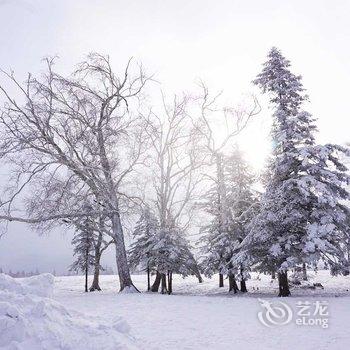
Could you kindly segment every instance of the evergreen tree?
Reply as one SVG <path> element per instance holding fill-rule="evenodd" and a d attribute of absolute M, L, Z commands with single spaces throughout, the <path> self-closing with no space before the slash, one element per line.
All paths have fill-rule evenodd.
<path fill-rule="evenodd" d="M 88 272 L 90 267 L 94 266 L 95 261 L 94 252 L 94 231 L 91 218 L 85 217 L 81 222 L 79 226 L 76 230 L 74 236 L 72 240 L 72 245 L 74 246 L 73 255 L 75 256 L 75 260 L 70 267 L 70 271 L 74 271 L 77 272 L 81 271 L 85 273 L 85 292 L 88 292 Z"/>
<path fill-rule="evenodd" d="M 240 256 L 241 260 L 253 259 L 259 270 L 269 272 L 277 269 L 279 282 L 279 296 L 290 296 L 287 274 L 288 269 L 302 265 L 315 263 L 320 257 L 329 260 L 329 256 L 339 255 L 339 246 L 344 236 L 349 215 L 349 209 L 340 201 L 349 197 L 344 185 L 348 180 L 345 167 L 340 160 L 339 152 L 345 151 L 343 147 L 332 145 L 319 146 L 315 144 L 314 134 L 316 130 L 315 119 L 308 113 L 301 109 L 302 103 L 307 100 L 301 81 L 301 77 L 290 72 L 290 62 L 284 58 L 279 50 L 272 48 L 262 71 L 254 82 L 265 93 L 269 94 L 271 103 L 274 107 L 272 136 L 274 148 L 269 172 L 271 176 L 267 183 L 266 191 L 263 196 L 260 211 L 250 225 L 250 233 L 242 243 L 242 247 L 246 254 Z"/>
<path fill-rule="evenodd" d="M 227 200 L 229 204 L 231 221 L 230 226 L 230 231 L 232 235 L 232 239 L 231 258 L 228 267 L 229 275 L 237 276 L 240 281 L 240 288 L 241 292 L 247 292 L 246 283 L 246 279 L 248 275 L 249 266 L 246 261 L 241 261 L 239 264 L 235 263 L 235 257 L 239 251 L 241 243 L 248 233 L 248 227 L 252 219 L 256 215 L 259 203 L 259 195 L 257 191 L 253 190 L 253 186 L 255 182 L 255 178 L 249 166 L 245 160 L 237 145 L 233 152 L 228 158 L 226 165 L 227 189 Z"/>
<path fill-rule="evenodd" d="M 189 275 L 195 275 L 200 279 L 199 269 L 196 261 L 191 251 L 191 248 L 184 236 L 184 232 L 176 226 L 174 222 L 165 226 L 161 228 L 158 220 L 148 206 L 143 211 L 135 227 L 134 234 L 135 241 L 131 245 L 129 252 L 129 263 L 131 268 L 135 269 L 139 268 L 147 271 L 148 279 L 148 290 L 151 290 L 150 281 L 150 275 L 152 271 L 156 271 L 156 286 L 154 291 L 158 291 L 159 285 L 161 285 L 161 292 L 171 294 L 172 292 L 172 279 L 173 273 L 177 273 L 185 277 Z"/>
<path fill-rule="evenodd" d="M 327 256 L 328 259 L 326 261 L 327 265 L 329 265 L 331 269 L 331 273 L 335 275 L 339 274 L 348 275 L 350 274 L 350 215 L 348 215 L 340 221 L 338 221 L 338 225 L 341 224 L 342 226 L 340 230 L 338 228 L 338 233 L 340 236 L 333 242 L 337 241 L 337 253 L 332 256 L 328 255 Z M 347 168 L 347 171 L 349 168 L 349 151 L 341 158 L 341 160 Z M 348 195 L 346 203 L 347 207 L 349 207 L 349 203 L 350 195 Z M 350 144 L 346 144 L 348 151 Z M 346 186 L 347 190 L 349 191 L 349 186 Z"/>
<path fill-rule="evenodd" d="M 167 293 L 172 294 L 172 281 L 173 273 L 177 273 L 185 277 L 191 275 L 197 275 L 198 268 L 195 260 L 191 252 L 189 243 L 184 236 L 184 232 L 175 225 L 170 225 L 164 228 L 159 228 L 156 235 L 152 239 L 151 248 L 149 252 L 151 265 L 157 268 L 157 272 L 160 276 L 161 288 L 161 294 Z"/>
<path fill-rule="evenodd" d="M 245 283 L 247 267 L 244 262 L 236 263 L 233 258 L 237 253 L 240 245 L 247 233 L 246 228 L 251 219 L 257 204 L 257 197 L 252 188 L 254 182 L 254 178 L 237 145 L 232 154 L 228 157 L 222 156 L 223 166 L 223 175 L 221 181 L 221 190 L 218 183 L 214 184 L 208 193 L 205 208 L 206 212 L 212 216 L 212 222 L 201 231 L 205 233 L 202 243 L 203 243 L 202 253 L 206 256 L 202 262 L 203 270 L 208 277 L 217 272 L 221 275 L 227 274 L 229 279 L 229 291 L 238 292 L 238 287 L 236 281 L 236 275 L 239 278 L 242 292 L 247 291 Z M 219 194 L 225 194 L 224 198 Z"/>
<path fill-rule="evenodd" d="M 147 283 L 148 281 L 147 289 L 149 292 L 150 288 L 150 277 L 151 271 L 157 266 L 151 265 L 151 258 L 150 253 L 152 246 L 154 243 L 153 239 L 157 233 L 159 225 L 157 219 L 148 206 L 143 210 L 137 223 L 133 233 L 135 240 L 131 245 L 129 252 L 129 261 L 130 267 L 134 269 L 139 268 L 147 271 Z"/>
<path fill-rule="evenodd" d="M 224 165 L 226 161 L 226 157 L 221 154 L 216 154 L 216 176 L 212 178 L 214 180 L 205 197 L 205 201 L 202 205 L 204 210 L 211 218 L 209 224 L 202 227 L 201 232 L 203 235 L 199 242 L 201 246 L 201 252 L 204 257 L 201 262 L 201 266 L 204 273 L 207 277 L 211 277 L 214 273 L 219 273 L 219 287 L 223 287 L 223 276 L 227 271 L 227 264 L 231 257 L 232 236 L 229 229 L 231 221 L 229 209 L 227 205 L 225 176 L 224 169 Z"/>

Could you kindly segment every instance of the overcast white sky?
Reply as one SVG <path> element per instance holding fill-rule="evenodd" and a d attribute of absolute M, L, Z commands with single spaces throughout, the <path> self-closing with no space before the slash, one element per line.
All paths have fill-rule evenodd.
<path fill-rule="evenodd" d="M 161 88 L 168 92 L 178 92 L 192 89 L 197 78 L 202 78 L 212 89 L 225 90 L 226 99 L 236 101 L 241 95 L 254 90 L 250 83 L 258 72 L 270 46 L 278 46 L 292 62 L 294 72 L 303 75 L 304 86 L 308 91 L 311 103 L 308 108 L 319 120 L 319 142 L 333 142 L 342 143 L 348 141 L 349 126 L 350 46 L 350 1 L 344 0 L 288 0 L 212 0 L 55 0 L 0 0 L 0 66 L 4 69 L 13 68 L 21 78 L 28 71 L 35 73 L 41 69 L 41 57 L 57 55 L 61 58 L 57 66 L 63 72 L 67 72 L 90 51 L 96 51 L 110 55 L 116 67 L 123 66 L 130 56 L 143 63 L 148 72 L 155 73 Z M 15 270 L 30 270 L 38 267 L 41 271 L 64 270 L 71 263 L 70 236 L 63 237 L 59 232 L 51 233 L 49 237 L 39 238 L 24 225 L 11 224 L 8 234 L 0 242 L 0 267 Z M 260 168 L 269 149 L 268 134 L 270 113 L 264 104 L 264 110 L 262 114 L 240 139 L 249 159 L 255 168 Z M 113 262 L 111 253 L 106 260 L 111 266 Z"/>

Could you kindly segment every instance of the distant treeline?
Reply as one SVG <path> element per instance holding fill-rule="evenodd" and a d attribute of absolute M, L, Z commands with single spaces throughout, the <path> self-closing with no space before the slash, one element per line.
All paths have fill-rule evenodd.
<path fill-rule="evenodd" d="M 14 278 L 21 278 L 35 276 L 40 274 L 41 273 L 37 267 L 34 271 L 27 272 L 23 270 L 21 271 L 17 271 L 13 272 L 11 269 L 6 271 L 7 270 L 0 268 L 0 273 L 4 273 Z M 101 274 L 104 275 L 114 275 L 115 271 L 110 266 L 106 266 L 101 269 Z M 70 276 L 77 275 L 79 274 L 68 270 L 66 272 L 62 273 L 57 273 L 54 269 L 51 273 L 55 276 Z"/>

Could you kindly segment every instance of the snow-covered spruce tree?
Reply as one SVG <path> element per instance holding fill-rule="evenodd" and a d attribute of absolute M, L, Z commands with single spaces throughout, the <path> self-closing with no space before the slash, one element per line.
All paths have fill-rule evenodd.
<path fill-rule="evenodd" d="M 94 252 L 93 280 L 89 289 L 90 292 L 97 291 L 101 291 L 99 283 L 100 271 L 103 270 L 101 263 L 101 258 L 103 254 L 111 244 L 114 244 L 114 240 L 109 238 L 109 231 L 107 218 L 104 212 L 98 207 L 102 207 L 95 198 L 80 190 L 78 194 L 70 191 L 67 185 L 63 190 L 60 186 L 56 187 L 54 183 L 49 183 L 44 192 L 40 194 L 40 197 L 48 197 L 48 203 L 39 199 L 38 201 L 34 203 L 34 198 L 31 200 L 35 207 L 31 207 L 35 210 L 41 205 L 40 211 L 45 210 L 49 205 L 49 209 L 53 210 L 54 209 L 50 203 L 51 201 L 55 201 L 58 197 L 62 202 L 61 206 L 70 207 L 71 201 L 72 198 L 75 203 L 80 203 L 81 208 L 81 212 L 86 212 L 88 215 L 78 218 L 63 219 L 62 223 L 66 225 L 70 228 L 74 228 L 78 232 L 81 230 L 85 230 L 86 219 L 88 216 L 89 222 L 89 228 L 93 231 L 92 235 Z M 89 203 L 94 203 L 93 205 Z"/>
<path fill-rule="evenodd" d="M 205 275 L 209 277 L 216 273 L 219 273 L 219 287 L 223 287 L 223 276 L 226 270 L 227 263 L 230 258 L 232 240 L 232 236 L 229 229 L 231 221 L 230 218 L 230 212 L 226 200 L 226 184 L 224 178 L 224 172 L 223 168 L 225 159 L 223 154 L 216 154 L 216 175 L 213 179 L 212 184 L 205 197 L 205 201 L 202 206 L 205 212 L 211 216 L 212 218 L 209 224 L 201 228 L 201 232 L 203 235 L 199 242 L 203 256 L 201 263 L 201 267 Z"/>
<path fill-rule="evenodd" d="M 82 220 L 81 224 L 77 230 L 76 228 L 75 234 L 72 240 L 72 245 L 74 246 L 73 255 L 75 256 L 75 260 L 70 267 L 70 271 L 81 271 L 85 273 L 85 292 L 88 292 L 88 274 L 89 268 L 94 266 L 95 262 L 94 249 L 94 232 L 90 217 L 87 217 Z"/>
<path fill-rule="evenodd" d="M 170 225 L 164 228 L 159 228 L 156 235 L 152 239 L 153 243 L 150 250 L 150 264 L 156 268 L 161 277 L 161 292 L 162 294 L 166 293 L 171 294 L 173 290 L 172 285 L 172 281 L 173 273 L 177 273 L 185 277 L 189 275 L 197 275 L 196 270 L 197 269 L 196 262 L 191 252 L 189 243 L 184 236 L 184 232 L 174 225 Z"/>
<path fill-rule="evenodd" d="M 334 256 L 328 256 L 327 266 L 330 266 L 332 274 L 337 274 L 350 275 L 350 215 L 348 215 L 347 220 L 341 233 L 341 237 L 339 245 L 337 249 L 339 253 Z M 343 158 L 342 156 L 342 161 L 348 169 L 347 173 L 349 174 L 349 170 L 350 160 L 349 151 Z M 345 203 L 348 208 L 350 205 L 350 195 Z M 348 150 L 350 145 L 348 142 L 346 146 Z M 349 190 L 349 186 L 347 186 L 348 192 Z"/>
<path fill-rule="evenodd" d="M 255 177 L 238 146 L 236 146 L 233 152 L 228 158 L 225 166 L 225 170 L 227 181 L 227 202 L 229 203 L 230 215 L 230 231 L 232 235 L 232 242 L 231 253 L 232 257 L 227 267 L 229 276 L 237 276 L 240 282 L 240 288 L 241 292 L 247 292 L 246 281 L 249 266 L 246 261 L 242 261 L 238 264 L 234 262 L 235 255 L 238 254 L 241 243 L 248 233 L 248 226 L 257 212 L 259 203 L 259 194 L 253 188 L 255 181 Z"/>
<path fill-rule="evenodd" d="M 151 265 L 151 249 L 154 242 L 154 238 L 157 233 L 159 226 L 158 220 L 147 205 L 142 211 L 141 215 L 139 219 L 136 224 L 133 234 L 135 241 L 131 245 L 129 252 L 129 263 L 131 268 L 135 269 L 139 268 L 147 271 L 147 288 L 148 292 L 151 289 L 150 280 L 151 271 L 157 267 Z"/>
<path fill-rule="evenodd" d="M 245 260 L 249 257 L 258 264 L 258 270 L 269 272 L 275 269 L 278 271 L 279 288 L 279 296 L 290 296 L 287 274 L 288 269 L 299 266 L 303 263 L 312 263 L 321 258 L 327 259 L 339 255 L 339 247 L 346 231 L 346 222 L 349 215 L 349 209 L 340 202 L 349 196 L 343 185 L 349 180 L 345 172 L 346 168 L 339 159 L 339 152 L 346 151 L 342 147 L 333 145 L 319 146 L 315 145 L 314 134 L 316 130 L 315 121 L 310 114 L 301 109 L 302 103 L 307 100 L 301 81 L 301 77 L 290 72 L 290 62 L 284 58 L 278 49 L 272 48 L 262 71 L 253 82 L 270 96 L 270 101 L 274 108 L 272 137 L 274 146 L 271 168 L 271 176 L 262 199 L 260 211 L 251 224 L 251 231 L 242 244 L 242 249 L 247 253 Z"/>
<path fill-rule="evenodd" d="M 166 292 L 171 295 L 172 291 L 172 279 L 173 273 L 179 274 L 183 277 L 193 275 L 197 277 L 199 284 L 203 282 L 197 262 L 191 250 L 192 248 L 185 237 L 185 231 L 174 223 L 166 226 L 159 226 L 157 233 L 146 243 L 150 245 L 149 256 L 149 264 L 152 270 L 156 271 L 156 277 L 150 289 L 153 292 L 158 292 L 160 286 L 162 294 Z"/>
<path fill-rule="evenodd" d="M 246 234 L 246 227 L 251 219 L 257 204 L 257 197 L 254 193 L 251 187 L 254 182 L 254 178 L 238 147 L 236 147 L 233 153 L 229 156 L 224 157 L 222 154 L 220 161 L 222 170 L 218 172 L 219 174 L 220 183 L 214 184 L 207 194 L 207 199 L 204 207 L 207 213 L 212 216 L 212 220 L 209 225 L 205 226 L 202 231 L 205 235 L 201 241 L 202 245 L 202 252 L 205 256 L 201 264 L 205 274 L 209 276 L 217 272 L 222 276 L 227 274 L 229 281 L 229 291 L 238 292 L 238 287 L 236 281 L 236 275 L 240 281 L 242 293 L 247 291 L 245 281 L 247 269 L 244 262 L 237 263 L 233 263 L 233 258 L 236 254 L 242 241 Z"/>

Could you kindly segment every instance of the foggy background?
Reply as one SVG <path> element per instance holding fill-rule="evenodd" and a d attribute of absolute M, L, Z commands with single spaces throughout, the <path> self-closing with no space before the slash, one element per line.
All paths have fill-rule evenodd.
<path fill-rule="evenodd" d="M 306 107 L 318 120 L 319 142 L 343 143 L 348 141 L 349 126 L 348 107 L 350 79 L 350 1 L 344 0 L 329 1 L 311 0 L 307 1 L 253 0 L 248 1 L 230 0 L 213 1 L 197 0 L 131 0 L 127 1 L 113 0 L 32 0 L 0 0 L 0 67 L 6 70 L 13 69 L 18 77 L 24 80 L 27 72 L 38 73 L 43 66 L 41 59 L 46 56 L 59 56 L 56 66 L 59 72 L 66 74 L 91 51 L 110 55 L 114 67 L 122 69 L 132 55 L 137 62 L 142 62 L 148 74 L 155 73 L 155 78 L 160 82 L 156 88 L 164 90 L 168 94 L 194 90 L 196 81 L 200 78 L 213 90 L 224 90 L 227 103 L 238 101 L 241 97 L 250 92 L 255 92 L 250 82 L 260 70 L 270 46 L 277 46 L 292 63 L 292 72 L 303 75 L 303 83 L 310 97 L 310 106 Z M 6 271 L 24 270 L 28 272 L 37 268 L 42 272 L 65 272 L 72 261 L 71 234 L 61 229 L 40 237 L 25 224 L 11 223 L 7 234 L 0 239 L 0 267 Z M 257 170 L 261 169 L 269 149 L 269 111 L 262 102 L 263 111 L 241 136 L 239 140 L 252 166 Z M 112 247 L 101 262 L 115 268 Z M 0 166 L 0 175 L 7 170 Z"/>

